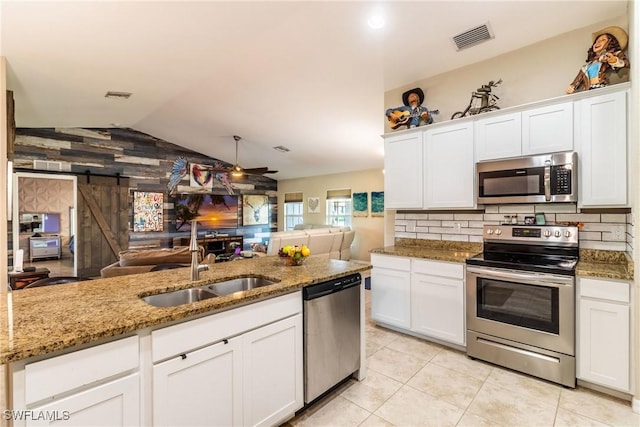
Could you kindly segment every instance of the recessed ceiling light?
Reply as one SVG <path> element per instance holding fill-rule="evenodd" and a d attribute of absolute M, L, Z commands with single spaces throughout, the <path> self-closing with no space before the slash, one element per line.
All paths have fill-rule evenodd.
<path fill-rule="evenodd" d="M 367 22 L 369 27 L 373 29 L 380 29 L 384 27 L 385 23 L 384 18 L 380 15 L 374 15 L 369 18 Z"/>
<path fill-rule="evenodd" d="M 133 94 L 128 92 L 108 91 L 105 95 L 106 98 L 117 98 L 128 99 Z"/>
<path fill-rule="evenodd" d="M 282 152 L 288 152 L 291 150 L 281 145 L 279 146 L 272 147 L 277 151 Z"/>

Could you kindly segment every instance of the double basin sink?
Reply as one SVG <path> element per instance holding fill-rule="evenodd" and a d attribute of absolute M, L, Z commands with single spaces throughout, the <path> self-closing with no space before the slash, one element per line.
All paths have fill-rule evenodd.
<path fill-rule="evenodd" d="M 192 303 L 203 300 L 228 295 L 234 293 L 270 285 L 279 282 L 258 276 L 248 276 L 203 286 L 147 296 L 142 298 L 144 301 L 153 306 L 160 307 L 172 307 Z"/>

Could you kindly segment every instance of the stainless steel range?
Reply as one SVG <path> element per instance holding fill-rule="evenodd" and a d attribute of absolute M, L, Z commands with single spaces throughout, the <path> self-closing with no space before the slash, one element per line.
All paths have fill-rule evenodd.
<path fill-rule="evenodd" d="M 570 226 L 542 225 L 484 225 L 483 253 L 467 259 L 466 293 L 467 297 L 467 355 L 571 387 L 575 387 L 575 269 L 578 259 L 578 228 Z"/>

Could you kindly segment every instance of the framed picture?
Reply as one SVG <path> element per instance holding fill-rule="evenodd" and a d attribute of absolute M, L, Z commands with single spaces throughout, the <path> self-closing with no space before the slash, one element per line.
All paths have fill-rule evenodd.
<path fill-rule="evenodd" d="M 368 194 L 365 192 L 361 193 L 353 193 L 352 197 L 353 199 L 353 217 L 368 217 Z"/>
<path fill-rule="evenodd" d="M 377 192 L 371 192 L 371 213 L 372 217 L 380 217 L 384 216 L 384 191 L 379 191 Z"/>
<path fill-rule="evenodd" d="M 205 165 L 197 164 L 191 164 L 189 169 L 190 181 L 190 186 L 210 190 L 213 188 L 214 175 L 210 167 Z"/>
<path fill-rule="evenodd" d="M 309 196 L 307 205 L 308 207 L 308 213 L 317 214 L 315 213 L 320 213 L 320 208 L 319 197 L 310 197 Z"/>
<path fill-rule="evenodd" d="M 544 225 L 546 224 L 545 215 L 544 213 L 539 213 L 535 215 L 535 224 L 540 225 Z"/>
<path fill-rule="evenodd" d="M 141 192 L 133 192 L 133 232 L 163 231 L 163 193 Z"/>
<path fill-rule="evenodd" d="M 243 195 L 243 225 L 264 225 L 269 223 L 269 207 L 268 196 L 264 195 Z"/>

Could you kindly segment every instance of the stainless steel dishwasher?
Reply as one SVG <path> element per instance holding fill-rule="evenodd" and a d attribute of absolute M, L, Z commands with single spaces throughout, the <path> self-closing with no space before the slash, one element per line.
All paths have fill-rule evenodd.
<path fill-rule="evenodd" d="M 304 396 L 305 403 L 309 403 L 358 370 L 360 365 L 360 336 L 361 332 L 360 317 L 360 296 L 361 274 L 354 274 L 303 288 L 304 346 L 304 375 L 305 383 Z"/>

